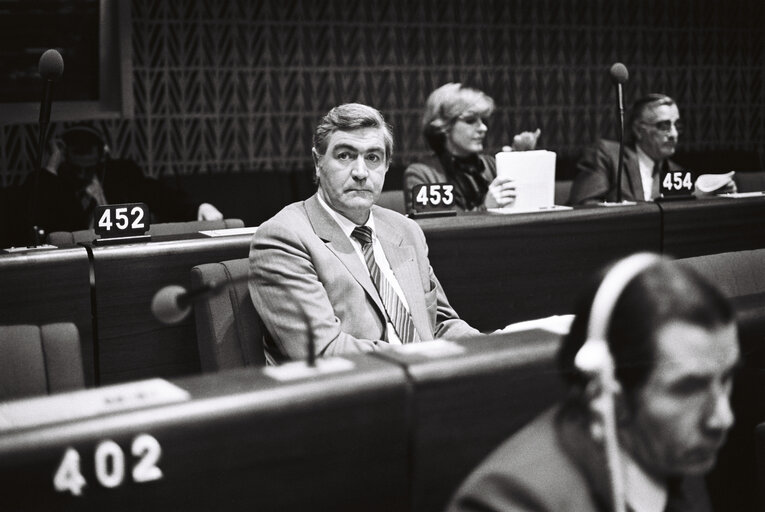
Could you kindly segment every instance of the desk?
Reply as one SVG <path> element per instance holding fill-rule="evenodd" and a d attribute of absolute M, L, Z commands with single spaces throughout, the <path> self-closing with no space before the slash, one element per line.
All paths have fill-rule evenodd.
<path fill-rule="evenodd" d="M 593 273 L 607 263 L 636 251 L 661 252 L 661 222 L 659 207 L 651 202 L 636 205 L 604 208 L 598 207 L 530 214 L 502 215 L 460 215 L 456 217 L 418 220 L 428 241 L 430 262 L 453 307 L 464 320 L 482 331 L 495 330 L 511 322 L 551 315 L 571 312 L 577 294 Z"/>
<path fill-rule="evenodd" d="M 172 382 L 159 381 L 174 398 L 164 405 L 136 406 L 120 411 L 76 419 L 68 418 L 86 403 L 116 404 L 115 396 L 135 400 L 135 390 L 111 387 L 65 395 L 69 409 L 45 425 L 0 429 L 0 510 L 158 510 L 297 511 L 320 510 L 388 512 L 407 510 L 407 387 L 402 369 L 368 356 L 350 358 L 355 368 L 335 374 L 321 375 L 280 383 L 259 369 L 250 368 Z M 79 496 L 54 490 L 54 477 L 68 447 L 74 449 L 79 459 L 79 470 L 86 483 Z M 161 470 L 161 478 L 141 482 L 135 475 L 136 462 L 145 458 L 131 451 L 140 436 L 151 436 L 161 449 L 161 457 L 148 467 Z M 22 404 L 56 409 L 56 396 Z M 96 452 L 111 463 L 98 470 Z M 116 468 L 125 470 L 121 479 L 112 478 Z M 105 457 L 103 444 L 114 443 Z M 123 454 L 121 464 L 114 455 Z"/>
<path fill-rule="evenodd" d="M 77 326 L 81 340 L 86 384 L 92 384 L 94 380 L 93 365 L 93 335 L 91 311 L 90 268 L 86 250 L 82 247 L 67 249 L 44 249 L 0 255 L 0 323 L 5 325 L 18 324 L 30 324 L 39 325 L 55 322 L 72 322 Z"/>
<path fill-rule="evenodd" d="M 663 225 L 663 253 L 679 258 L 726 252 L 761 248 L 765 247 L 765 197 L 732 199 L 728 198 L 713 198 L 688 201 L 658 203 L 662 211 Z"/>
<path fill-rule="evenodd" d="M 186 375 L 201 371 L 196 341 L 195 323 L 191 315 L 179 324 L 170 326 L 161 323 L 152 316 L 150 305 L 154 294 L 163 287 L 172 284 L 189 285 L 191 268 L 199 264 L 248 257 L 251 234 L 212 238 L 188 238 L 172 241 L 157 241 L 132 245 L 91 247 L 95 280 L 95 308 L 98 317 L 97 336 L 100 356 L 98 361 L 101 383 L 106 384 L 156 376 L 168 377 Z"/>

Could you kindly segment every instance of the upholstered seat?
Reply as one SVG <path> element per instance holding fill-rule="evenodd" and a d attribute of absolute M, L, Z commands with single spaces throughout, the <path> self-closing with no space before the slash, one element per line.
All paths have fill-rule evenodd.
<path fill-rule="evenodd" d="M 215 283 L 228 282 L 229 286 L 220 293 L 196 302 L 194 307 L 197 330 L 197 339 L 202 369 L 207 372 L 246 366 L 262 366 L 266 364 L 262 338 L 264 329 L 250 297 L 246 280 L 249 270 L 249 263 L 247 258 L 238 259 L 195 266 L 191 272 L 191 282 L 194 289 Z M 241 279 L 233 283 L 233 279 Z"/>
<path fill-rule="evenodd" d="M 79 334 L 76 326 L 72 323 L 55 323 L 40 326 L 34 325 L 20 325 L 0 326 L 0 401 L 4 401 L 79 389 L 84 388 L 84 378 Z"/>

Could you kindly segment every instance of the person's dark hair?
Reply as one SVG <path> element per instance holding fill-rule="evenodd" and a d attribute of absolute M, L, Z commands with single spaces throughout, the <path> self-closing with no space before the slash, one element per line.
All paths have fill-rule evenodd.
<path fill-rule="evenodd" d="M 621 294 L 613 310 L 608 329 L 607 341 L 616 367 L 616 377 L 621 385 L 628 404 L 631 404 L 636 392 L 645 384 L 653 368 L 655 356 L 655 335 L 664 326 L 673 321 L 682 321 L 708 329 L 725 326 L 734 321 L 733 311 L 729 303 L 717 288 L 691 268 L 669 260 L 665 260 L 649 267 L 630 281 Z M 560 372 L 575 391 L 582 391 L 587 381 L 584 375 L 575 368 L 574 361 L 577 353 L 586 340 L 591 305 L 598 288 L 607 272 L 601 272 L 596 281 L 587 286 L 575 310 L 576 315 L 568 335 L 564 338 L 558 354 L 558 361 Z"/>
<path fill-rule="evenodd" d="M 64 130 L 60 137 L 65 144 L 68 151 L 76 153 L 83 153 L 89 151 L 95 146 L 98 150 L 101 157 L 108 151 L 104 135 L 96 128 L 86 124 L 75 124 Z"/>
<path fill-rule="evenodd" d="M 439 155 L 444 151 L 447 131 L 452 127 L 459 116 L 469 111 L 481 117 L 487 118 L 492 115 L 495 109 L 495 104 L 493 99 L 480 90 L 469 87 L 459 83 L 447 83 L 433 91 L 427 99 L 422 123 L 424 136 L 428 145 Z"/>
<path fill-rule="evenodd" d="M 630 129 L 630 133 L 634 135 L 635 126 L 637 122 L 641 120 L 645 111 L 650 108 L 653 108 L 664 105 L 670 106 L 676 104 L 672 98 L 662 93 L 650 93 L 635 101 L 632 106 L 630 112 L 627 125 Z"/>
<path fill-rule="evenodd" d="M 379 128 L 383 130 L 386 158 L 387 163 L 391 162 L 393 151 L 393 142 L 392 129 L 385 121 L 381 113 L 372 107 L 357 103 L 348 103 L 332 108 L 319 122 L 313 135 L 313 147 L 322 156 L 326 151 L 330 136 L 337 131 L 348 131 L 366 128 Z"/>

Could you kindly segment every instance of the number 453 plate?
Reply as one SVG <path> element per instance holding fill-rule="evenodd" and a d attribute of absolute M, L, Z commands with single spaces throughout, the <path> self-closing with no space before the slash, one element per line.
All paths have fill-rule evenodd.
<path fill-rule="evenodd" d="M 106 205 L 97 206 L 94 213 L 94 221 L 95 233 L 102 238 L 130 237 L 143 235 L 149 230 L 150 224 L 150 217 L 147 205 L 143 203 L 128 203 L 124 204 Z"/>

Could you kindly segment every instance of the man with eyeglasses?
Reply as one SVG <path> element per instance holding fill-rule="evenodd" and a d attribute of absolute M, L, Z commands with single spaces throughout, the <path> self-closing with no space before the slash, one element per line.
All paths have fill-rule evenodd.
<path fill-rule="evenodd" d="M 626 142 L 624 150 L 624 165 L 621 185 L 623 201 L 651 201 L 659 196 L 661 172 L 666 169 L 673 171 L 682 168 L 670 159 L 674 154 L 683 129 L 678 108 L 672 97 L 654 93 L 641 98 L 634 103 L 628 125 L 633 140 Z M 569 202 L 573 205 L 586 204 L 607 201 L 612 202 L 616 201 L 616 180 L 618 165 L 619 145 L 616 141 L 600 140 L 595 146 L 587 149 L 577 165 L 577 174 L 572 185 Z"/>
<path fill-rule="evenodd" d="M 252 240 L 250 251 L 250 296 L 268 331 L 264 341 L 267 363 L 272 364 L 306 357 L 310 340 L 319 356 L 379 350 L 395 344 L 404 344 L 444 337 L 451 339 L 479 334 L 476 330 L 460 319 L 450 305 L 429 263 L 424 233 L 415 222 L 394 211 L 376 206 L 392 156 L 393 142 L 391 131 L 379 111 L 369 106 L 353 103 L 332 108 L 321 120 L 314 133 L 312 151 L 318 189 L 310 199 L 289 205 L 259 227 Z"/>

